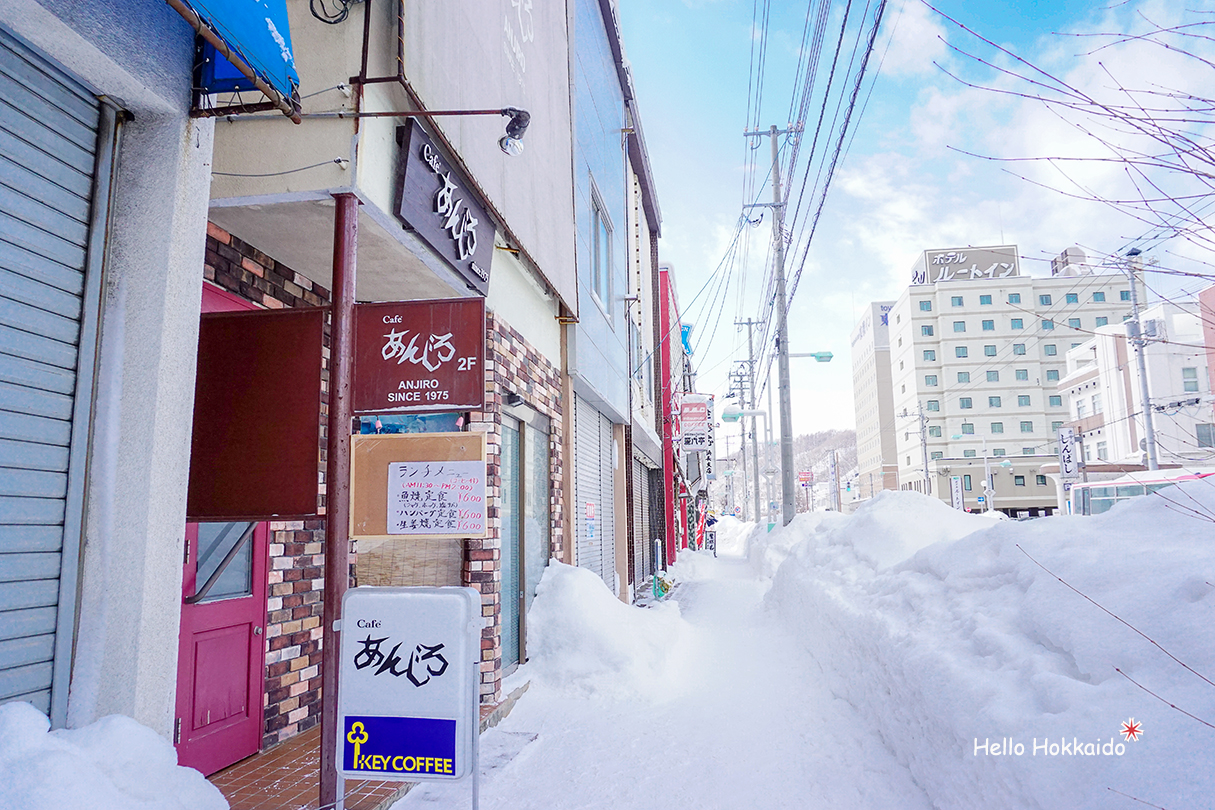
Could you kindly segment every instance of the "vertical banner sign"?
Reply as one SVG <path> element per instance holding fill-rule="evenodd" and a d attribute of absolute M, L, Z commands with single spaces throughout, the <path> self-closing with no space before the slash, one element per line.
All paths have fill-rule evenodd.
<path fill-rule="evenodd" d="M 473 588 L 411 588 L 359 587 L 348 590 L 343 597 L 338 700 L 338 771 L 346 778 L 408 781 L 457 780 L 472 772 L 475 759 L 481 626 L 481 595 Z"/>
<path fill-rule="evenodd" d="M 709 446 L 710 397 L 702 394 L 685 394 L 682 400 L 681 413 L 682 435 L 682 450 L 687 453 L 706 452 Z"/>
<path fill-rule="evenodd" d="M 708 395 L 707 410 L 707 446 L 704 470 L 706 481 L 712 481 L 717 479 L 716 469 L 715 446 L 715 420 L 714 395 Z"/>
<path fill-rule="evenodd" d="M 484 407 L 485 379 L 485 313 L 484 298 L 355 304 L 354 324 L 353 411 L 357 413 L 423 412 L 479 410 Z"/>
<path fill-rule="evenodd" d="M 1058 430 L 1058 439 L 1060 474 L 1061 480 L 1065 482 L 1073 482 L 1081 480 L 1081 475 L 1075 451 L 1075 437 L 1073 428 L 1065 427 Z"/>
<path fill-rule="evenodd" d="M 951 500 L 953 508 L 964 511 L 964 503 L 963 482 L 961 476 L 951 476 L 950 483 Z"/>
<path fill-rule="evenodd" d="M 481 461 L 406 461 L 389 463 L 388 488 L 388 535 L 418 535 L 453 534 L 472 537 L 485 535 L 486 513 L 486 464 Z"/>

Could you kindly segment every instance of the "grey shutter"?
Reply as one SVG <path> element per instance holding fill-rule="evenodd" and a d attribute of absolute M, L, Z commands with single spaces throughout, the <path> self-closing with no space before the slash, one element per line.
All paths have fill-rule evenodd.
<path fill-rule="evenodd" d="M 95 349 L 100 257 L 111 160 L 108 150 L 98 162 L 98 143 L 113 144 L 114 117 L 85 86 L 0 29 L 0 701 L 27 700 L 50 715 L 56 726 L 65 721 L 83 504 L 83 483 Z"/>
<path fill-rule="evenodd" d="M 574 470 L 575 478 L 575 498 L 574 513 L 576 544 L 576 561 L 578 566 L 587 568 L 602 576 L 602 530 L 600 514 L 604 511 L 601 488 L 598 411 L 579 395 L 575 393 L 575 426 Z M 595 512 L 593 537 L 589 536 L 587 513 L 588 503 Z"/>
<path fill-rule="evenodd" d="M 613 427 L 611 420 L 602 414 L 596 411 L 599 420 L 601 492 L 603 506 L 601 519 L 602 529 L 602 544 L 601 576 L 612 592 L 616 595 L 615 576 L 616 571 L 615 548 L 615 521 Z"/>

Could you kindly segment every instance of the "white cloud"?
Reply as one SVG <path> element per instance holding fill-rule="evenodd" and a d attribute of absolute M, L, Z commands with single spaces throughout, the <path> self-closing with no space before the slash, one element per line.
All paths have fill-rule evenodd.
<path fill-rule="evenodd" d="M 946 32 L 938 17 L 918 0 L 904 0 L 900 8 L 886 24 L 878 43 L 889 42 L 889 48 L 885 51 L 882 61 L 882 75 L 897 77 L 921 76 L 935 71 L 934 61 L 939 61 L 947 57 Z"/>

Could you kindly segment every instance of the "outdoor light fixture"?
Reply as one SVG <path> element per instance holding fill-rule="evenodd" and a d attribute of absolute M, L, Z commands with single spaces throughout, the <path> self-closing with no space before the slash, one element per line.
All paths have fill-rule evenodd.
<path fill-rule="evenodd" d="M 516 407 L 524 405 L 524 398 L 519 394 L 515 392 L 508 392 L 505 396 L 505 403 L 509 406 Z"/>

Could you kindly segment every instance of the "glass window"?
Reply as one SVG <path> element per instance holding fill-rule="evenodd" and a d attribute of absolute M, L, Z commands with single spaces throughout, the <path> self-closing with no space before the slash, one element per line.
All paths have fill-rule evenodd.
<path fill-rule="evenodd" d="M 1081 328 L 1081 318 L 1068 318 L 1068 325 L 1069 327 L 1078 329 Z"/>
<path fill-rule="evenodd" d="M 1100 291 L 1093 293 L 1093 302 L 1105 302 L 1106 298 L 1105 293 L 1106 292 Z"/>
<path fill-rule="evenodd" d="M 988 294 L 984 295 L 980 295 L 979 302 L 980 300 L 980 305 L 992 305 L 992 296 Z"/>
<path fill-rule="evenodd" d="M 596 197 L 592 202 L 593 214 L 593 261 L 591 271 L 593 292 L 607 311 L 611 313 L 611 261 L 612 251 L 611 246 L 612 230 L 601 204 Z"/>
<path fill-rule="evenodd" d="M 954 333 L 962 333 L 966 331 L 966 326 L 964 321 L 954 321 L 952 325 Z"/>
<path fill-rule="evenodd" d="M 1008 302 L 1011 304 L 1021 304 L 1021 297 L 1020 293 L 1010 293 L 1008 297 Z"/>
<path fill-rule="evenodd" d="M 1022 433 L 1033 433 L 1033 421 L 1020 421 L 1020 429 Z"/>
<path fill-rule="evenodd" d="M 1130 290 L 1121 290 L 1119 294 L 1121 301 L 1130 301 L 1131 299 Z"/>
<path fill-rule="evenodd" d="M 960 383 L 970 383 L 970 372 L 962 371 L 957 373 L 957 381 Z"/>
<path fill-rule="evenodd" d="M 1057 369 L 1047 369 L 1046 372 L 1046 377 L 1047 381 L 1058 381 L 1060 378 L 1060 371 Z"/>
<path fill-rule="evenodd" d="M 997 353 L 997 347 L 994 345 L 984 345 L 984 355 L 990 357 L 994 357 Z"/>
<path fill-rule="evenodd" d="M 1061 395 L 1049 395 L 1049 407 L 1062 407 L 1062 399 Z"/>
<path fill-rule="evenodd" d="M 963 423 L 961 432 L 965 435 L 973 435 L 975 431 L 973 423 Z"/>
<path fill-rule="evenodd" d="M 995 456 L 997 457 L 1006 455 L 1006 450 L 1003 448 L 994 448 L 992 452 L 994 457 Z M 1002 424 L 1001 428 L 1000 432 L 1002 432 Z"/>
<path fill-rule="evenodd" d="M 1000 396 L 989 396 L 989 407 L 1000 408 L 1002 400 Z"/>
<path fill-rule="evenodd" d="M 1187 367 L 1182 369 L 1183 389 L 1186 392 L 1199 392 L 1199 385 L 1196 367 Z"/>
<path fill-rule="evenodd" d="M 922 336 L 933 336 L 934 332 L 933 326 L 925 324 L 921 326 L 921 330 Z"/>
<path fill-rule="evenodd" d="M 963 346 L 959 346 L 955 348 L 955 356 L 958 358 L 964 358 L 968 357 L 968 351 L 967 347 Z"/>
<path fill-rule="evenodd" d="M 232 559 L 220 575 L 203 601 L 209 602 L 252 594 L 253 546 L 252 537 L 245 538 L 247 532 L 251 534 L 256 524 L 245 522 L 198 523 L 196 582 L 199 588 L 213 576 L 228 555 L 233 554 Z"/>
<path fill-rule="evenodd" d="M 1088 403 L 1084 400 L 1075 400 L 1076 412 L 1077 419 L 1081 419 L 1087 416 L 1088 410 Z"/>
<path fill-rule="evenodd" d="M 991 422 L 990 425 L 990 432 L 993 434 L 1002 434 L 1004 431 L 1004 427 L 1002 422 Z"/>
<path fill-rule="evenodd" d="M 965 491 L 972 491 L 972 479 L 970 474 L 964 474 L 963 477 L 963 486 Z"/>
<path fill-rule="evenodd" d="M 959 400 L 959 407 L 962 409 L 972 409 L 972 398 L 968 397 L 961 397 Z"/>
<path fill-rule="evenodd" d="M 943 458 L 943 451 L 932 451 L 929 457 L 933 460 L 935 460 Z"/>
<path fill-rule="evenodd" d="M 1015 379 L 1018 381 L 1028 381 L 1028 369 L 1015 369 Z"/>
<path fill-rule="evenodd" d="M 926 403 L 926 411 L 940 411 L 940 404 L 938 400 L 928 400 Z"/>
<path fill-rule="evenodd" d="M 1020 487 L 1024 487 L 1026 484 L 1026 480 L 1024 475 L 1014 475 L 1014 485 Z"/>
<path fill-rule="evenodd" d="M 1096 452 L 1098 460 L 1102 460 L 1103 461 L 1108 460 L 1108 447 L 1106 441 L 1098 441 L 1096 445 Z"/>
<path fill-rule="evenodd" d="M 1053 320 L 1047 319 L 1041 320 L 1041 326 L 1043 330 L 1049 331 L 1054 329 L 1054 324 Z"/>
<path fill-rule="evenodd" d="M 1035 481 L 1037 486 L 1043 486 L 1047 485 L 1047 479 L 1045 475 L 1040 474 L 1035 476 Z"/>
<path fill-rule="evenodd" d="M 1026 344 L 1021 343 L 1013 344 L 1013 355 L 1026 355 Z"/>
<path fill-rule="evenodd" d="M 936 375 L 925 375 L 925 385 L 930 387 L 938 385 L 938 379 Z"/>
<path fill-rule="evenodd" d="M 1063 421 L 1052 421 L 1051 426 L 1051 432 L 1056 433 L 1063 425 Z"/>
<path fill-rule="evenodd" d="M 973 458 L 977 456 L 977 451 L 973 449 L 968 449 L 963 451 L 963 457 L 968 458 Z"/>
<path fill-rule="evenodd" d="M 958 307 L 963 306 L 963 296 L 952 296 L 951 299 L 951 306 Z"/>
<path fill-rule="evenodd" d="M 1215 447 L 1215 424 L 1205 423 L 1200 423 L 1196 425 L 1196 436 L 1199 447 Z"/>
<path fill-rule="evenodd" d="M 1017 399 L 1017 403 L 1019 407 L 1026 407 L 1030 406 L 1030 395 L 1018 395 Z"/>
<path fill-rule="evenodd" d="M 986 372 L 986 378 L 988 382 L 999 382 L 999 370 L 990 370 Z"/>
<path fill-rule="evenodd" d="M 1047 294 L 1039 295 L 1039 302 L 1041 306 L 1050 306 L 1052 303 L 1052 299 L 1051 295 Z"/>
<path fill-rule="evenodd" d="M 994 320 L 982 320 L 981 327 L 983 331 L 995 331 Z"/>
<path fill-rule="evenodd" d="M 1022 447 L 1022 455 L 1035 455 L 1035 448 L 1031 447 Z"/>
<path fill-rule="evenodd" d="M 900 360 L 899 363 L 899 369 L 900 371 L 904 369 L 904 361 Z"/>
<path fill-rule="evenodd" d="M 1050 356 L 1057 356 L 1057 346 L 1054 344 L 1044 344 L 1044 351 L 1045 355 Z"/>
<path fill-rule="evenodd" d="M 928 429 L 928 435 L 931 437 L 938 437 L 938 438 L 942 436 L 942 427 L 938 425 L 930 425 Z"/>
<path fill-rule="evenodd" d="M 1023 318 L 1012 318 L 1010 324 L 1011 328 L 1019 330 L 1024 328 Z"/>
<path fill-rule="evenodd" d="M 927 312 L 932 311 L 932 302 L 929 300 L 921 300 L 919 303 L 919 307 L 920 311 Z"/>
<path fill-rule="evenodd" d="M 936 355 L 935 350 L 923 350 L 923 359 L 926 361 L 936 361 Z"/>
<path fill-rule="evenodd" d="M 1108 324 L 1108 317 L 1104 316 L 1098 316 L 1095 320 L 1095 325 L 1098 327 L 1104 326 Z"/>
<path fill-rule="evenodd" d="M 1065 296 L 1065 303 L 1072 304 L 1078 303 L 1078 293 L 1067 293 Z"/>

